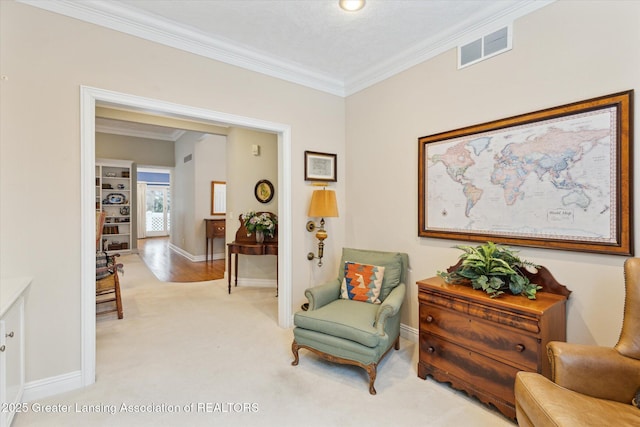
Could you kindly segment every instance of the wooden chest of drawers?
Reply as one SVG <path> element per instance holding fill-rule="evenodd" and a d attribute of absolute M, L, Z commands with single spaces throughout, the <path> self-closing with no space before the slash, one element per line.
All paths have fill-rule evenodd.
<path fill-rule="evenodd" d="M 453 387 L 465 391 L 486 404 L 491 404 L 507 417 L 515 419 L 514 381 L 516 373 L 521 370 L 541 373 L 550 377 L 550 365 L 546 353 L 546 344 L 550 341 L 566 341 L 566 296 L 547 292 L 538 292 L 537 300 L 530 300 L 523 296 L 504 295 L 492 299 L 485 293 L 467 286 L 448 284 L 439 276 L 417 282 L 419 289 L 419 353 L 418 376 L 425 379 L 428 374 L 440 382 L 450 382 Z"/>

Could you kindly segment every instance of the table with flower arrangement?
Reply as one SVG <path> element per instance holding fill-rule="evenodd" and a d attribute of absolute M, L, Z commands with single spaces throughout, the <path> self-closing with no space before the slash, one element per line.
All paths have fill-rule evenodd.
<path fill-rule="evenodd" d="M 278 254 L 277 221 L 276 215 L 270 212 L 260 212 L 256 213 L 249 213 L 255 216 L 267 215 L 274 224 L 274 229 L 271 236 L 268 232 L 264 234 L 264 239 L 261 243 L 256 240 L 257 232 L 247 230 L 248 214 L 240 214 L 239 219 L 241 225 L 236 232 L 235 239 L 232 243 L 227 243 L 228 251 L 228 266 L 227 270 L 228 282 L 228 293 L 231 294 L 231 289 L 232 255 L 235 255 L 234 263 L 235 281 L 235 285 L 237 288 L 238 274 L 238 255 L 276 255 L 276 264 L 277 266 Z M 276 275 L 276 285 L 278 281 L 278 277 Z"/>

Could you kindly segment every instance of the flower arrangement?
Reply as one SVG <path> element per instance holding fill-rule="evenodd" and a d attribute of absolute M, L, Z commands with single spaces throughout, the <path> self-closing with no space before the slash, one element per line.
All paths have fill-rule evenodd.
<path fill-rule="evenodd" d="M 524 275 L 520 268 L 532 267 L 537 268 L 538 266 L 528 261 L 523 260 L 517 256 L 517 252 L 507 247 L 498 245 L 490 242 L 474 247 L 461 245 L 455 247 L 465 252 L 459 257 L 462 261 L 457 268 L 450 272 L 437 272 L 442 277 L 449 283 L 470 283 L 474 289 L 481 289 L 494 298 L 508 290 L 515 295 L 523 295 L 531 299 L 536 299 L 536 293 L 541 287 L 530 282 L 529 278 Z"/>
<path fill-rule="evenodd" d="M 277 222 L 277 218 L 274 214 L 273 216 L 267 213 L 263 213 L 259 214 L 253 211 L 242 214 L 242 219 L 248 232 L 248 236 L 255 232 L 260 231 L 270 237 L 274 237 L 274 234 Z"/>

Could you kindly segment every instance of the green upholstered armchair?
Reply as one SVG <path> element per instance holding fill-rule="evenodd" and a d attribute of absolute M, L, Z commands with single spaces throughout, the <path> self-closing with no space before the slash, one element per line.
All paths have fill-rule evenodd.
<path fill-rule="evenodd" d="M 294 340 L 292 344 L 294 359 L 292 365 L 297 365 L 299 361 L 299 348 L 305 348 L 332 362 L 355 365 L 364 368 L 369 376 L 369 390 L 371 394 L 377 394 L 374 386 L 379 361 L 393 346 L 399 350 L 400 320 L 400 310 L 405 298 L 408 261 L 407 254 L 395 252 L 385 252 L 344 248 L 339 271 L 338 278 L 323 285 L 305 290 L 305 294 L 309 301 L 309 310 L 296 313 L 294 317 Z M 344 266 L 346 261 L 383 267 L 385 268 L 379 298 L 382 303 L 377 304 L 341 298 L 341 287 L 344 276 Z"/>

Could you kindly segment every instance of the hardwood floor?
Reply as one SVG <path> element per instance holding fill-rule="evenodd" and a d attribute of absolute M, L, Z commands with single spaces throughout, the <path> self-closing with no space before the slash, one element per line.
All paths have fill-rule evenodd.
<path fill-rule="evenodd" d="M 225 266 L 225 260 L 216 260 L 204 262 L 192 262 L 171 250 L 168 245 L 169 241 L 168 237 L 158 237 L 154 238 L 138 239 L 138 246 L 139 254 L 145 263 L 159 280 L 167 282 L 192 282 L 214 280 L 224 278 Z"/>

